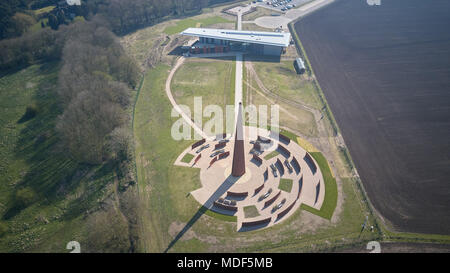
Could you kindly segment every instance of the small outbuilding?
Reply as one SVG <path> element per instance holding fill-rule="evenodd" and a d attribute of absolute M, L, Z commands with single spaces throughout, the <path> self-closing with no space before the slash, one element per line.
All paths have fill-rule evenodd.
<path fill-rule="evenodd" d="M 301 58 L 297 58 L 294 62 L 294 66 L 297 72 L 297 74 L 301 74 L 305 73 L 306 69 L 304 62 Z"/>

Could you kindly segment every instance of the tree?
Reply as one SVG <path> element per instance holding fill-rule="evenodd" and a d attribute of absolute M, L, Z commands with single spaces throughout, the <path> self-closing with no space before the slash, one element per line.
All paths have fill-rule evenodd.
<path fill-rule="evenodd" d="M 49 26 L 54 30 L 57 30 L 59 25 L 58 22 L 58 21 L 57 17 L 53 14 L 49 14 L 48 18 L 48 22 Z"/>
<path fill-rule="evenodd" d="M 132 153 L 131 149 L 132 147 L 131 143 L 132 141 L 132 137 L 130 133 L 129 134 L 129 129 L 122 127 L 115 128 L 106 138 L 105 149 L 108 158 L 114 160 L 118 162 L 123 162 L 128 161 L 132 158 Z"/>
<path fill-rule="evenodd" d="M 29 27 L 35 24 L 36 22 L 36 20 L 34 18 L 27 14 L 23 13 L 16 13 L 12 18 L 15 31 L 18 35 L 21 35 L 27 31 Z"/>

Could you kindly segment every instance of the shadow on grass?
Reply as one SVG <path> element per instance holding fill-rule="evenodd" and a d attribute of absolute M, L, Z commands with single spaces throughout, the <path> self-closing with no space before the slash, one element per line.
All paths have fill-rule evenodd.
<path fill-rule="evenodd" d="M 215 201 L 227 192 L 234 184 L 238 179 L 230 175 L 225 180 L 217 189 L 208 199 L 198 210 L 183 228 L 175 237 L 169 244 L 167 248 L 165 249 L 164 253 L 167 253 L 178 241 L 182 237 L 197 221 L 205 212 L 213 207 Z"/>
<path fill-rule="evenodd" d="M 20 213 L 25 207 L 16 205 L 14 205 L 8 209 L 5 213 L 2 218 L 4 220 L 9 220 Z"/>
<path fill-rule="evenodd" d="M 7 210 L 1 217 L 6 220 L 10 219 L 18 215 L 26 208 L 37 202 L 41 207 L 56 205 L 79 186 L 86 179 L 86 175 L 94 170 L 98 170 L 99 166 L 82 165 L 73 160 L 61 145 L 54 128 L 58 117 L 62 112 L 56 93 L 58 63 L 48 63 L 40 66 L 35 82 L 36 88 L 31 99 L 33 106 L 40 111 L 34 116 L 26 113 L 17 123 L 21 124 L 14 147 L 13 160 L 21 160 L 27 164 L 19 170 L 22 174 L 11 189 L 14 193 L 23 188 L 29 188 L 35 196 L 32 201 L 24 205 L 17 204 L 15 195 L 7 206 Z M 86 210 L 71 210 L 76 204 L 69 206 L 69 212 Z M 102 176 L 102 173 L 97 174 L 93 172 L 91 180 L 95 178 L 94 174 Z M 99 191 L 96 184 L 93 192 Z M 94 186 L 89 185 L 96 183 L 87 183 L 89 188 Z M 74 212 L 70 217 L 76 217 Z"/>
<path fill-rule="evenodd" d="M 276 63 L 280 63 L 281 61 L 281 55 L 279 56 L 260 55 L 250 54 L 244 53 L 244 61 L 259 62 Z M 173 56 L 183 56 L 183 54 L 187 52 L 187 47 L 185 46 L 178 46 L 168 53 L 168 55 Z M 215 59 L 228 61 L 234 59 L 234 57 L 226 56 L 222 56 L 224 57 L 212 57 Z M 191 54 L 191 57 L 196 57 L 197 54 Z M 199 56 L 203 56 L 200 52 Z M 207 57 L 202 57 L 205 58 L 209 58 Z M 289 72 L 291 72 L 290 69 Z M 215 53 L 210 53 L 213 54 Z"/>

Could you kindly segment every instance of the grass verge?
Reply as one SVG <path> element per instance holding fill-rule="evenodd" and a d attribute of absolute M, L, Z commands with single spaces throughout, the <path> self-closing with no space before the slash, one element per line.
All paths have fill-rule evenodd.
<path fill-rule="evenodd" d="M 327 161 L 321 152 L 314 152 L 309 154 L 316 160 L 322 173 L 324 179 L 325 189 L 325 195 L 324 200 L 322 206 L 320 210 L 315 209 L 304 204 L 301 205 L 303 209 L 329 220 L 331 219 L 337 204 L 337 187 L 336 180 L 333 176 L 331 170 Z"/>
<path fill-rule="evenodd" d="M 272 151 L 272 152 L 268 154 L 265 156 L 264 155 L 264 160 L 270 160 L 270 159 L 275 157 L 279 155 L 280 153 L 277 151 Z"/>

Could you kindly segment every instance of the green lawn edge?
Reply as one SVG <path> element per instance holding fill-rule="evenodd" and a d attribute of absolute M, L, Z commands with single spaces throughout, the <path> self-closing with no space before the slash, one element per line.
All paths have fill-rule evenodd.
<path fill-rule="evenodd" d="M 202 206 L 201 210 L 204 214 L 214 218 L 228 222 L 237 222 L 237 216 L 231 215 L 227 215 L 218 213 L 211 210 L 206 207 Z"/>
<path fill-rule="evenodd" d="M 316 215 L 326 219 L 331 220 L 332 217 L 337 205 L 337 186 L 336 179 L 333 177 L 327 161 L 321 152 L 314 152 L 309 154 L 316 160 L 322 173 L 324 179 L 325 189 L 325 195 L 323 203 L 320 210 L 311 207 L 305 204 L 301 204 L 301 208 Z"/>

